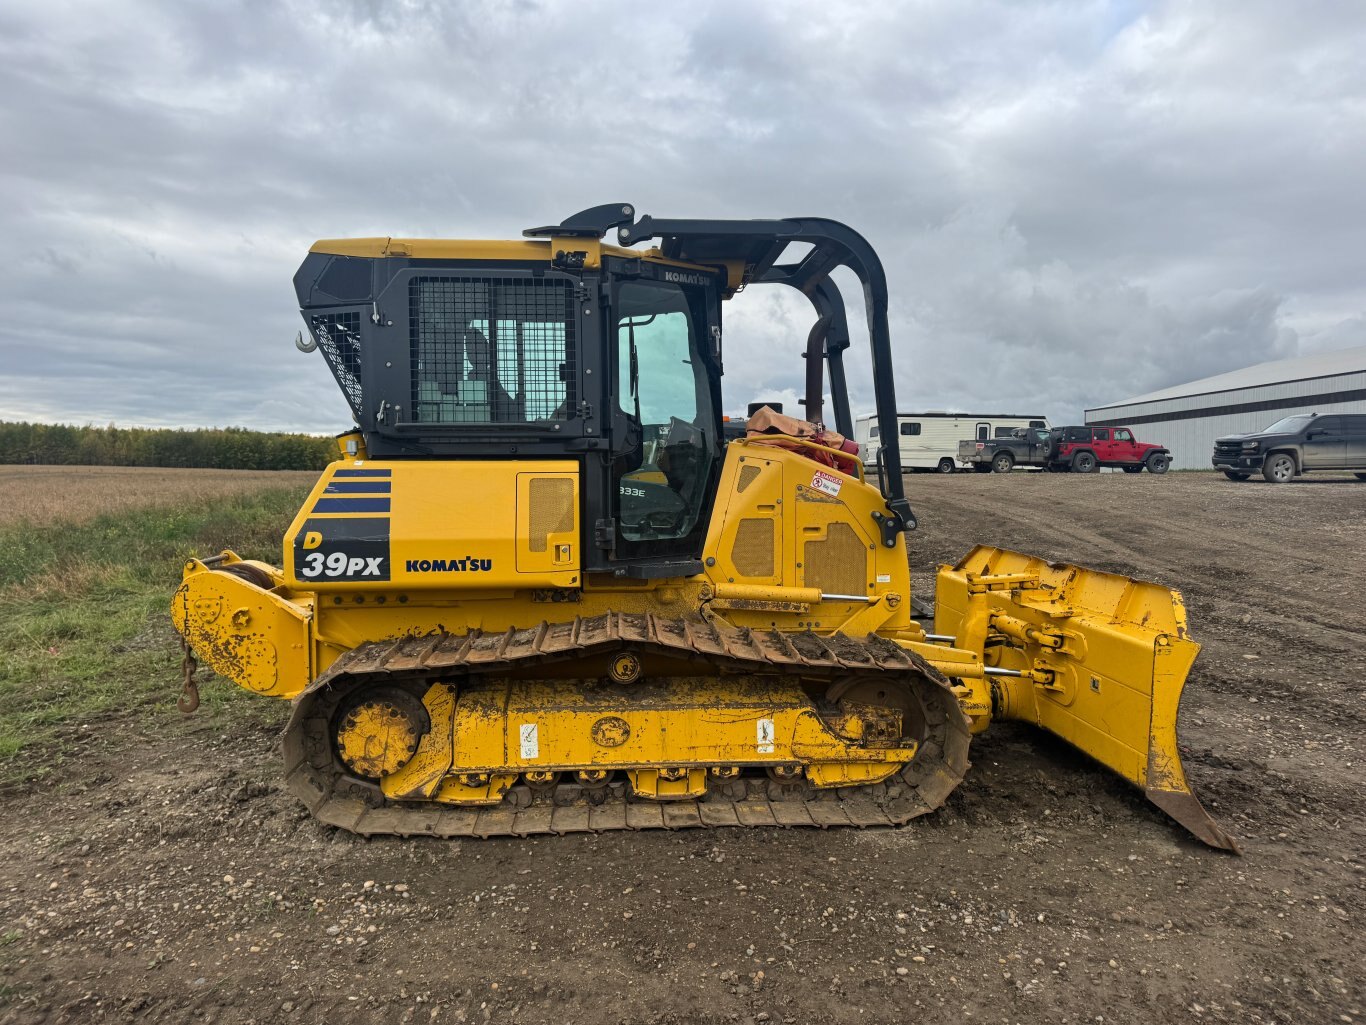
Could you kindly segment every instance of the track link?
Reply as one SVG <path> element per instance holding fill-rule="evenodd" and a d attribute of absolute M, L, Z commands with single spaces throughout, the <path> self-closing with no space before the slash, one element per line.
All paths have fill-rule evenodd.
<path fill-rule="evenodd" d="M 969 725 L 947 680 L 918 656 L 875 634 L 863 639 L 742 629 L 700 619 L 613 613 L 502 633 L 437 634 L 361 645 L 341 657 L 299 697 L 283 738 L 287 786 L 320 821 L 363 835 L 458 837 L 522 836 L 631 829 L 665 829 L 737 826 L 894 826 L 939 808 L 968 771 Z M 585 658 L 619 650 L 683 657 L 723 675 L 800 674 L 804 677 L 846 679 L 852 676 L 885 681 L 890 673 L 915 689 L 925 708 L 925 735 L 914 758 L 886 782 L 828 790 L 746 777 L 715 788 L 702 798 L 658 801 L 634 797 L 624 782 L 593 789 L 566 782 L 547 788 L 518 783 L 497 806 L 462 807 L 434 802 L 399 802 L 386 799 L 377 786 L 349 775 L 336 757 L 330 734 L 332 713 L 348 693 L 369 683 L 424 685 Z"/>

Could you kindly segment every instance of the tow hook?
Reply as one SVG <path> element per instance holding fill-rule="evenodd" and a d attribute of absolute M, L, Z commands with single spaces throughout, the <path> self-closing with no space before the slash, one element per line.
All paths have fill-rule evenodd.
<path fill-rule="evenodd" d="M 196 711 L 200 703 L 200 699 L 197 684 L 194 678 L 198 665 L 194 655 L 186 639 L 182 635 L 181 642 L 183 653 L 181 671 L 182 689 L 177 701 L 177 708 L 183 713 L 188 715 Z"/>

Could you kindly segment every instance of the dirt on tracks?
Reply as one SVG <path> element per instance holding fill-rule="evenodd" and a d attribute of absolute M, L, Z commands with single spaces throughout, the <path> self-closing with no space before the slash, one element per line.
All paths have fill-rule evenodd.
<path fill-rule="evenodd" d="M 1366 483 L 1327 477 L 1278 487 L 1202 474 L 1013 475 L 907 478 L 922 528 L 910 538 L 917 586 L 928 592 L 932 568 L 981 541 L 1158 580 L 1185 592 L 1194 635 L 1204 646 L 1186 691 L 1180 731 L 1190 774 L 1207 807 L 1244 842 L 1242 859 L 1202 848 L 1126 786 L 1062 745 L 1019 725 L 998 727 L 974 743 L 972 771 L 943 811 L 900 830 L 685 831 L 478 842 L 362 840 L 314 824 L 282 788 L 274 725 L 216 729 L 208 718 L 179 718 L 170 679 L 164 716 L 95 723 L 70 731 L 64 775 L 0 797 L 0 1022 L 862 1022 L 1331 1022 L 1360 1020 L 1366 1010 L 1363 749 L 1366 696 Z"/>

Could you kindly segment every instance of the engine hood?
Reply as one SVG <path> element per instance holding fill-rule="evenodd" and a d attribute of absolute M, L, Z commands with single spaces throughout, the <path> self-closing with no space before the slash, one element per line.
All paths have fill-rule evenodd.
<path fill-rule="evenodd" d="M 1253 432 L 1249 433 L 1235 434 L 1218 437 L 1215 444 L 1222 442 L 1242 442 L 1250 440 L 1261 440 L 1292 438 L 1297 437 L 1297 433 L 1279 432 L 1270 433 L 1266 432 Z"/>

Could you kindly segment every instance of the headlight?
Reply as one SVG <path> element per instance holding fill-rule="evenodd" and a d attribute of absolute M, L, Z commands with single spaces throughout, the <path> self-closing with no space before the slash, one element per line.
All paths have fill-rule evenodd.
<path fill-rule="evenodd" d="M 1241 446 L 1243 451 L 1250 451 L 1254 452 L 1258 450 L 1260 442 L 1256 441 L 1244 441 Z"/>

